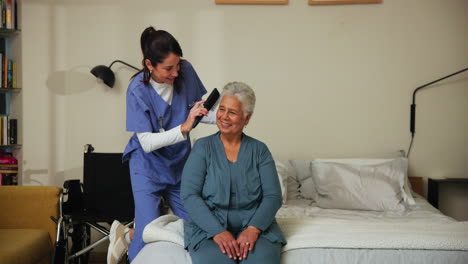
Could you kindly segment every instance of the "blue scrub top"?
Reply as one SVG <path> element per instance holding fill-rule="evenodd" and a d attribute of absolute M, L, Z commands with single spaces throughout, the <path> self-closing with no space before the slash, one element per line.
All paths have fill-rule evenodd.
<path fill-rule="evenodd" d="M 174 92 L 171 106 L 167 104 L 158 94 L 150 84 L 146 85 L 142 82 L 143 76 L 143 72 L 134 77 L 129 86 L 127 92 L 127 108 L 126 129 L 130 132 L 135 132 L 130 139 L 123 154 L 123 161 L 129 160 L 130 158 L 139 160 L 138 165 L 132 167 L 131 174 L 143 174 L 151 177 L 161 183 L 172 184 L 174 185 L 179 183 L 184 165 L 188 157 L 190 150 L 190 139 L 187 133 L 187 140 L 168 146 L 158 149 L 149 153 L 144 152 L 135 133 L 149 132 L 154 133 L 159 132 L 160 128 L 160 119 L 162 118 L 163 129 L 166 131 L 178 126 L 185 122 L 190 110 L 188 107 L 193 102 L 200 101 L 202 97 L 207 91 L 189 61 L 182 60 L 180 63 L 180 71 L 183 79 L 180 85 L 180 93 Z"/>

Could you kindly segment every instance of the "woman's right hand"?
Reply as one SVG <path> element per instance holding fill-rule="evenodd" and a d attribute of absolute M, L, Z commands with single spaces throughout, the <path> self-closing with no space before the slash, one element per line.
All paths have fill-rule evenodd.
<path fill-rule="evenodd" d="M 214 242 L 218 245 L 222 253 L 225 254 L 227 253 L 228 257 L 235 260 L 239 258 L 240 256 L 240 251 L 239 246 L 236 240 L 229 231 L 223 231 L 213 237 Z"/>
<path fill-rule="evenodd" d="M 196 118 L 203 115 L 206 116 L 208 115 L 208 110 L 205 108 L 200 106 L 207 100 L 202 100 L 197 102 L 196 102 L 194 106 L 192 107 L 186 120 L 181 126 L 181 133 L 186 134 L 192 130 L 193 123 L 194 123 Z"/>

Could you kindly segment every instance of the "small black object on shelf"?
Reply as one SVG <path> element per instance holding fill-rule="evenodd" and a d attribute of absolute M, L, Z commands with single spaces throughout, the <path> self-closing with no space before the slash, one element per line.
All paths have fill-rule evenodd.
<path fill-rule="evenodd" d="M 466 178 L 448 178 L 438 179 L 428 178 L 428 194 L 427 199 L 430 204 L 436 208 L 439 209 L 439 191 L 440 185 L 448 183 L 449 184 L 462 184 L 466 187 L 468 183 L 468 178 L 464 177 Z"/>
<path fill-rule="evenodd" d="M 136 67 L 129 64 L 120 60 L 114 60 L 109 66 L 101 65 L 95 66 L 91 71 L 92 74 L 97 78 L 102 80 L 105 84 L 111 88 L 113 88 L 115 81 L 115 76 L 111 68 L 112 67 L 114 63 L 120 63 L 125 65 L 138 71 L 141 70 Z"/>

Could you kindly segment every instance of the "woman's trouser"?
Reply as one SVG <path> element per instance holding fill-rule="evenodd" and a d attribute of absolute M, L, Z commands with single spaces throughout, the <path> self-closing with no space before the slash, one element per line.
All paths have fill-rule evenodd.
<path fill-rule="evenodd" d="M 237 263 L 248 264 L 280 264 L 281 247 L 281 243 L 274 243 L 262 237 L 259 237 L 256 242 L 253 250 L 248 252 L 247 258 L 241 261 L 237 261 L 229 258 L 227 255 L 222 253 L 219 247 L 212 238 L 203 240 L 198 246 L 197 249 L 189 249 L 193 264 L 233 264 Z M 243 217 L 242 210 L 230 209 L 228 213 L 228 229 L 235 238 L 239 237 L 242 227 L 242 215 Z"/>

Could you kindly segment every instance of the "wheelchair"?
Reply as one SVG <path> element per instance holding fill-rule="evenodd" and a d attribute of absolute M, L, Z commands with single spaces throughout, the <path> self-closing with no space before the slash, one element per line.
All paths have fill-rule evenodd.
<path fill-rule="evenodd" d="M 60 210 L 59 219 L 53 219 L 57 224 L 57 235 L 51 259 L 51 264 L 88 264 L 90 250 L 109 239 L 109 229 L 99 223 L 106 223 L 111 224 L 115 219 L 128 226 L 132 225 L 134 217 L 134 202 L 131 188 L 129 168 L 128 163 L 122 163 L 122 153 L 94 153 L 92 145 L 86 144 L 84 151 L 84 170 L 82 183 L 78 180 L 68 180 L 64 182 L 62 195 L 60 199 Z M 91 229 L 105 235 L 96 241 L 91 242 Z"/>

